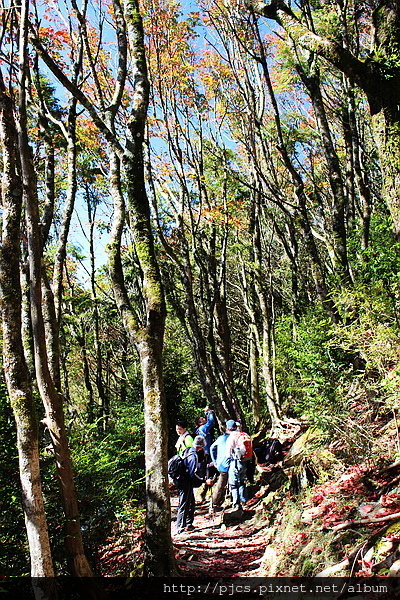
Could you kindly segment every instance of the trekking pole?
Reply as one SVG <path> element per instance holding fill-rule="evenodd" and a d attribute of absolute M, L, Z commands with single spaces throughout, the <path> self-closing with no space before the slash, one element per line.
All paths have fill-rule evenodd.
<path fill-rule="evenodd" d="M 215 518 L 214 512 L 213 497 L 213 493 L 211 493 L 210 503 L 209 510 L 209 514 L 211 514 L 213 518 L 213 523 L 214 521 L 214 516 Z"/>

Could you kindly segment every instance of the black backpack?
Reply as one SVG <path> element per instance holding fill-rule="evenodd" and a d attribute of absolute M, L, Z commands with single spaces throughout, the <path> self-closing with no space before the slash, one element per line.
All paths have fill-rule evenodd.
<path fill-rule="evenodd" d="M 254 448 L 254 452 L 257 458 L 257 464 L 275 464 L 279 462 L 283 459 L 283 448 L 281 443 L 278 439 L 272 438 L 268 438 L 262 443 L 258 446 Z"/>
<path fill-rule="evenodd" d="M 189 479 L 188 469 L 184 460 L 183 457 L 178 454 L 170 458 L 168 462 L 168 475 L 172 480 L 175 486 L 178 486 Z"/>

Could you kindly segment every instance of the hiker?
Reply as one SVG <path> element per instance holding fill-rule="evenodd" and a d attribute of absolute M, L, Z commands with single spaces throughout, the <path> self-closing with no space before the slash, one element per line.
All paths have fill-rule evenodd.
<path fill-rule="evenodd" d="M 184 532 L 188 532 L 194 529 L 193 523 L 194 517 L 195 501 L 193 489 L 200 486 L 206 480 L 207 472 L 207 467 L 204 450 L 205 444 L 205 439 L 201 436 L 196 436 L 193 442 L 193 446 L 184 450 L 182 457 L 187 469 L 186 476 L 177 485 L 179 496 L 179 503 L 176 521 L 176 533 L 179 534 Z"/>
<path fill-rule="evenodd" d="M 179 437 L 175 445 L 176 450 L 178 455 L 182 456 L 184 451 L 188 448 L 193 447 L 193 438 L 187 429 L 187 422 L 184 420 L 176 420 L 176 431 Z"/>
<path fill-rule="evenodd" d="M 194 436 L 199 435 L 204 437 L 206 441 L 205 451 L 208 453 L 210 452 L 210 448 L 212 441 L 212 430 L 214 426 L 215 420 L 214 412 L 207 406 L 204 410 L 205 416 L 200 416 L 195 419 L 195 423 L 196 427 L 194 431 Z"/>
<path fill-rule="evenodd" d="M 202 503 L 206 502 L 206 498 L 216 481 L 217 480 L 218 472 L 210 456 L 207 452 L 204 452 L 204 463 L 200 463 L 200 474 L 205 477 L 205 482 L 199 488 L 195 494 L 195 498 L 196 502 Z"/>
<path fill-rule="evenodd" d="M 257 445 L 254 449 L 254 453 L 257 460 L 257 464 L 261 466 L 276 465 L 282 465 L 283 457 L 284 459 L 283 447 L 279 439 L 275 438 L 268 438 Z"/>
<path fill-rule="evenodd" d="M 226 422 L 226 432 L 220 435 L 210 448 L 210 457 L 219 473 L 217 481 L 214 487 L 210 504 L 209 512 L 212 513 L 220 508 L 224 500 L 225 490 L 228 480 L 229 465 L 231 461 L 231 458 L 226 456 L 226 442 L 230 434 L 235 429 L 230 429 L 231 424 L 236 422 L 230 420 Z"/>
<path fill-rule="evenodd" d="M 229 466 L 228 477 L 228 482 L 231 493 L 233 509 L 239 510 L 246 506 L 246 492 L 245 479 L 248 461 L 252 459 L 253 454 L 251 438 L 247 433 L 240 431 L 239 424 L 233 420 L 229 420 L 226 424 L 231 431 L 226 443 L 226 457 L 231 459 Z"/>

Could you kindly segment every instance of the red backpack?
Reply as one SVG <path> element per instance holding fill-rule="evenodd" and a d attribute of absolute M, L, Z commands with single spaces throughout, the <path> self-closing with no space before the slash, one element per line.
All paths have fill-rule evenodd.
<path fill-rule="evenodd" d="M 248 433 L 244 432 L 240 432 L 238 436 L 236 437 L 235 444 L 233 448 L 233 454 L 234 458 L 241 460 L 247 460 L 251 458 L 253 454 L 253 450 L 252 441 Z"/>

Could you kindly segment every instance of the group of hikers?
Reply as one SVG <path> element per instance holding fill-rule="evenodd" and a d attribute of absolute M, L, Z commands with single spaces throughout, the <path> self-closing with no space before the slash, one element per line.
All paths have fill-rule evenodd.
<path fill-rule="evenodd" d="M 209 510 L 212 513 L 222 509 L 227 484 L 231 495 L 233 510 L 244 510 L 247 501 L 245 480 L 246 474 L 251 482 L 254 471 L 250 469 L 253 461 L 253 450 L 250 436 L 246 433 L 241 431 L 240 424 L 232 419 L 225 422 L 225 432 L 212 443 L 212 432 L 215 422 L 215 414 L 208 406 L 204 411 L 205 417 L 201 416 L 196 419 L 196 427 L 192 436 L 188 430 L 186 421 L 180 420 L 176 422 L 176 431 L 179 437 L 175 445 L 177 454 L 169 460 L 168 469 L 170 478 L 178 490 L 179 496 L 179 503 L 176 521 L 176 534 L 191 532 L 194 528 L 193 524 L 195 508 L 194 488 L 202 487 L 200 497 L 204 501 L 211 486 L 212 488 Z"/>

